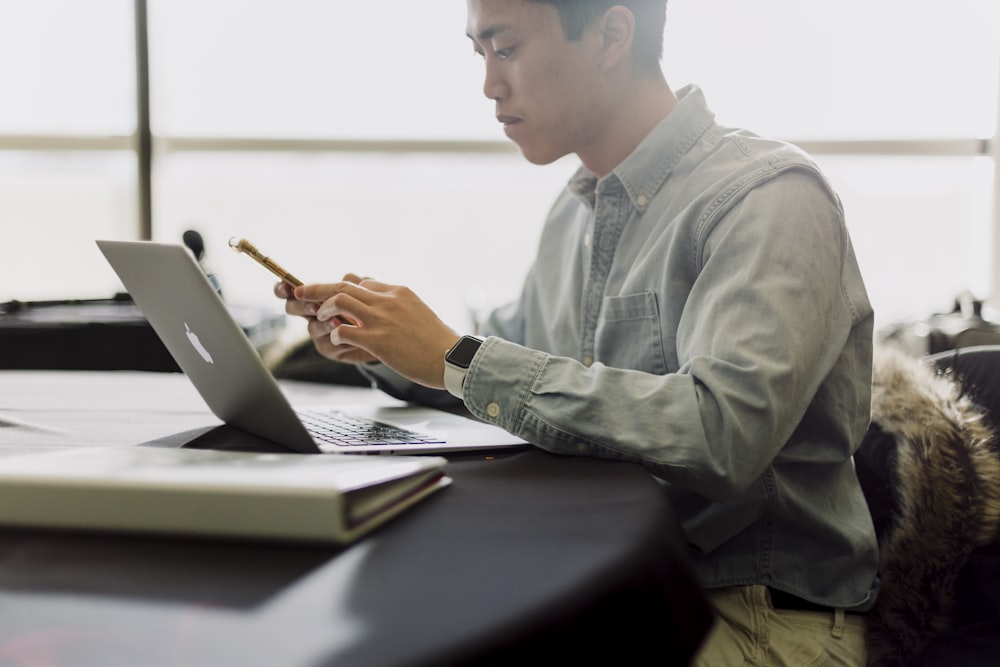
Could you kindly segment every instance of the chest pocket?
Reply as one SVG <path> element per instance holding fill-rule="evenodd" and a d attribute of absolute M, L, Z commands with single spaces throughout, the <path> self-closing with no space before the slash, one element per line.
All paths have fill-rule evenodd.
<path fill-rule="evenodd" d="M 643 371 L 656 374 L 667 373 L 662 337 L 661 322 L 656 295 L 652 291 L 633 294 L 608 297 L 604 299 L 595 334 L 595 360 L 611 367 Z"/>

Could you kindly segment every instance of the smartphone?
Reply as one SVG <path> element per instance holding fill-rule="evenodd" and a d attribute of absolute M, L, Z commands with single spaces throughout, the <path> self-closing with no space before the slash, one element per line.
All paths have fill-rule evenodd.
<path fill-rule="evenodd" d="M 247 255 L 280 279 L 287 284 L 293 287 L 299 286 L 304 284 L 302 281 L 286 270 L 273 260 L 259 251 L 253 244 L 245 239 L 233 237 L 229 241 L 229 246 L 236 252 Z M 336 316 L 337 320 L 345 324 L 356 324 L 351 319 L 341 316 Z"/>
<path fill-rule="evenodd" d="M 235 251 L 247 255 L 280 279 L 293 287 L 300 286 L 304 283 L 277 263 L 262 253 L 251 243 L 245 239 L 238 239 L 234 237 L 229 240 L 229 246 Z"/>

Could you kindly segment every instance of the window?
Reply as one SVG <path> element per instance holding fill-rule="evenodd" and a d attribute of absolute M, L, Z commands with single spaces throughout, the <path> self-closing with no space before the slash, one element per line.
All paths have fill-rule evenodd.
<path fill-rule="evenodd" d="M 880 324 L 951 309 L 953 297 L 966 288 L 983 298 L 993 291 L 994 254 L 991 231 L 1000 221 L 994 212 L 993 161 L 987 139 L 997 133 L 1000 74 L 1000 4 L 989 0 L 960 0 L 944 5 L 922 0 L 844 0 L 834 3 L 805 3 L 794 0 L 761 0 L 750 4 L 720 0 L 670 0 L 663 67 L 673 86 L 697 81 L 721 122 L 794 141 L 813 154 L 842 198 L 852 236 Z"/>
<path fill-rule="evenodd" d="M 132 4 L 129 0 L 34 0 L 27 2 L 0 0 L 0 90 L 4 99 L 0 107 L 0 238 L 5 251 L 0 270 L 0 301 L 109 296 L 117 285 L 112 273 L 100 265 L 93 238 L 135 234 L 136 176 L 132 137 L 136 127 L 135 46 Z"/>
<path fill-rule="evenodd" d="M 135 130 L 135 45 L 132 4 L 131 0 L 89 0 L 85 3 L 69 0 L 1 0 L 0 6 L 0 84 L 5 96 L 0 113 L 0 134 L 127 136 Z"/>
<path fill-rule="evenodd" d="M 207 240 L 207 259 L 230 299 L 275 308 L 269 276 L 225 248 L 228 236 L 247 236 L 294 271 L 312 279 L 336 278 L 348 269 L 410 284 L 459 328 L 470 309 L 514 297 L 532 257 L 539 227 L 559 187 L 576 167 L 571 157 L 544 168 L 527 164 L 507 143 L 481 90 L 482 65 L 466 39 L 464 3 L 394 1 L 345 4 L 316 0 L 148 0 L 153 239 L 177 242 L 185 229 L 198 229 Z M 881 323 L 949 308 L 954 295 L 966 287 L 983 296 L 997 291 L 994 238 L 1000 47 L 1000 5 L 993 0 L 842 2 L 669 0 L 663 69 L 674 88 L 697 82 L 722 122 L 794 141 L 813 153 L 842 196 L 859 258 Z M 139 237 L 139 180 L 136 175 L 135 9 L 147 1 L 0 0 L 0 58 L 0 83 L 7 99 L 0 113 L 0 214 L 4 243 L 26 251 L 0 267 L 0 300 L 107 296 L 118 285 L 91 242 L 96 237 Z"/>
<path fill-rule="evenodd" d="M 944 4 L 923 0 L 841 0 L 821 3 L 792 0 L 758 0 L 749 3 L 726 0 L 669 0 L 664 69 L 672 83 L 698 82 L 704 89 L 721 122 L 788 139 L 815 140 L 913 140 L 993 137 L 997 127 L 997 100 L 1000 77 L 1000 4 L 991 0 L 957 0 Z"/>
<path fill-rule="evenodd" d="M 405 0 L 345 3 L 322 0 L 151 0 L 149 12 L 154 133 L 164 137 L 191 137 L 419 140 L 504 139 L 493 116 L 493 106 L 479 91 L 480 62 L 465 35 L 465 7 L 463 2 L 412 2 Z"/>

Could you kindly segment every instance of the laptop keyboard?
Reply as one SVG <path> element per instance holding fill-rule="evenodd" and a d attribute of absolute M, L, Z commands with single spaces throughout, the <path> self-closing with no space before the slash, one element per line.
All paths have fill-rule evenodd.
<path fill-rule="evenodd" d="M 430 444 L 443 444 L 443 440 L 376 421 L 331 411 L 307 411 L 298 411 L 299 417 L 313 438 L 320 443 L 344 447 L 353 447 L 371 445 L 420 446 Z"/>

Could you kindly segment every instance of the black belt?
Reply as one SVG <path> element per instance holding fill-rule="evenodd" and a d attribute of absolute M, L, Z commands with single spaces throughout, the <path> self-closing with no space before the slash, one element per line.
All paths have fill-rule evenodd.
<path fill-rule="evenodd" d="M 834 608 L 809 601 L 784 591 L 772 588 L 769 588 L 773 609 L 780 610 L 811 611 L 815 612 L 832 613 L 836 612 Z M 849 610 L 845 610 L 846 613 L 854 613 Z"/>

